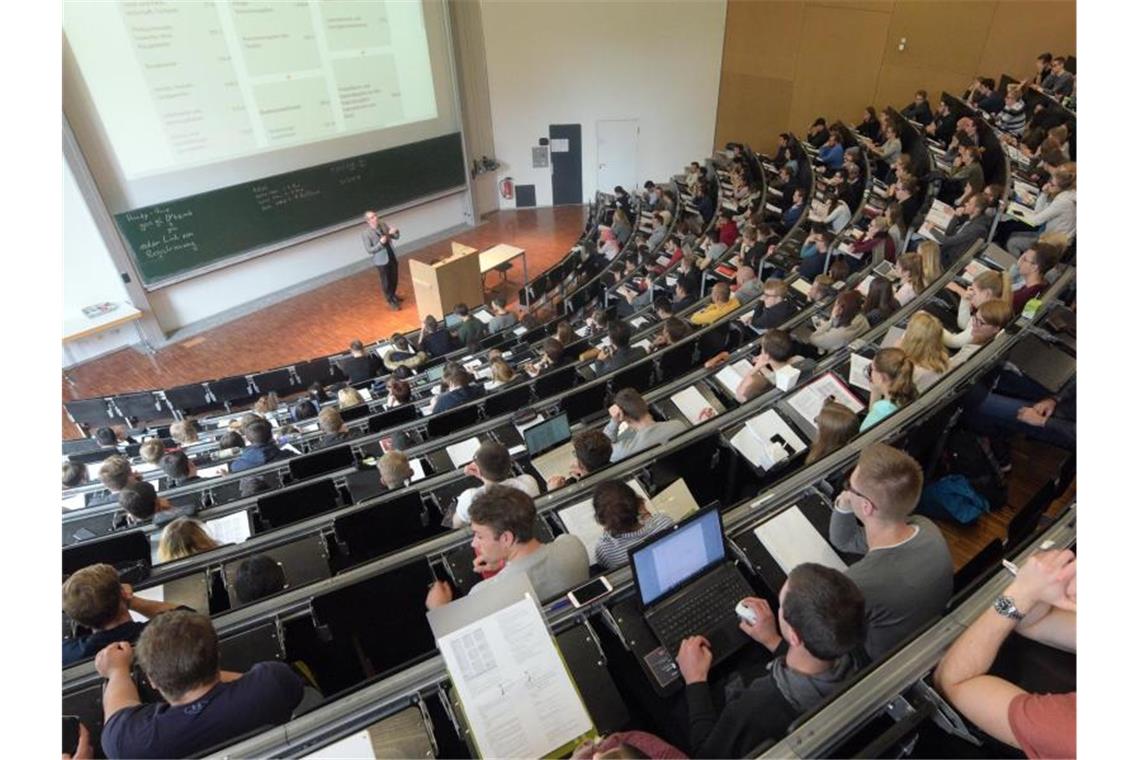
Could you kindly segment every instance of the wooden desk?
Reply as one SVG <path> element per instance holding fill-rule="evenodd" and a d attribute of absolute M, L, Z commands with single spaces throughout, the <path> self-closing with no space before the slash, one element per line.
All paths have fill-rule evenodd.
<path fill-rule="evenodd" d="M 529 281 L 525 250 L 506 244 L 499 244 L 479 253 L 479 259 L 481 274 L 484 281 L 487 274 L 499 266 L 521 256 L 523 260 L 523 281 L 525 302 L 529 307 L 529 293 L 525 290 L 525 286 Z"/>
<path fill-rule="evenodd" d="M 81 339 L 132 322 L 136 322 L 142 318 L 143 313 L 128 302 L 122 302 L 117 309 L 90 319 L 80 311 L 65 316 L 63 327 L 63 341 L 67 342 Z M 140 330 L 140 339 L 143 337 Z"/>

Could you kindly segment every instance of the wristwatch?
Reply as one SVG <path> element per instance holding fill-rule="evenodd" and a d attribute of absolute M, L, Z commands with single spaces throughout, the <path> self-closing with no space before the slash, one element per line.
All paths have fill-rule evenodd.
<path fill-rule="evenodd" d="M 1024 618 L 1024 614 L 1018 610 L 1013 599 L 1003 594 L 998 596 L 993 605 L 994 610 L 1000 615 L 1015 621 L 1020 621 Z"/>

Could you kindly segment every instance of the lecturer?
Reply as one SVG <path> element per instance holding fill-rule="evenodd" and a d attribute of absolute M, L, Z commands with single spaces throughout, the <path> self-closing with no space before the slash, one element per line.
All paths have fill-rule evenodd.
<path fill-rule="evenodd" d="M 391 241 L 400 238 L 400 230 L 381 221 L 375 211 L 369 209 L 364 215 L 366 226 L 362 235 L 365 248 L 372 258 L 372 262 L 378 271 L 382 292 L 391 309 L 399 311 L 401 298 L 396 294 L 398 279 L 398 263 Z"/>

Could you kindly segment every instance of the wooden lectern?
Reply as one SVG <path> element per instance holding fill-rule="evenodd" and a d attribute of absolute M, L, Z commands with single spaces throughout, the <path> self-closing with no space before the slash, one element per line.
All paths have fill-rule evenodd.
<path fill-rule="evenodd" d="M 473 309 L 483 304 L 483 293 L 478 250 L 452 241 L 452 255 L 446 259 L 431 264 L 410 260 L 409 264 L 418 314 L 421 320 L 429 314 L 441 320 L 459 303 L 465 303 Z"/>

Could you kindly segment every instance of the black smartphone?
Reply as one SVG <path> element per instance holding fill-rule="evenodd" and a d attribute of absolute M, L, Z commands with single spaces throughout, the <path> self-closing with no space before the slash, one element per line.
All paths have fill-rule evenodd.
<path fill-rule="evenodd" d="M 62 753 L 70 756 L 74 756 L 78 748 L 80 733 L 80 721 L 78 717 L 73 715 L 63 715 L 62 738 Z"/>

